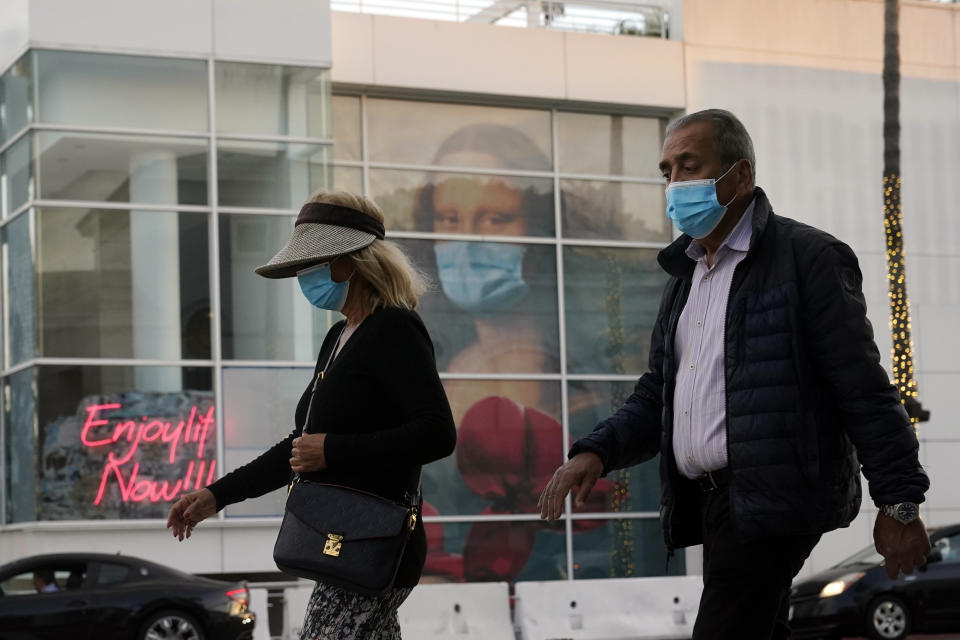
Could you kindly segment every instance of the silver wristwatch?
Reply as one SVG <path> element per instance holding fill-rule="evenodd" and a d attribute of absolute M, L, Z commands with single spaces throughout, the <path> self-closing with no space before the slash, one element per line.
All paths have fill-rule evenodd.
<path fill-rule="evenodd" d="M 903 524 L 909 524 L 918 518 L 919 514 L 919 509 L 917 504 L 912 502 L 902 502 L 896 504 L 880 506 L 880 512 L 887 516 L 892 518 Z"/>

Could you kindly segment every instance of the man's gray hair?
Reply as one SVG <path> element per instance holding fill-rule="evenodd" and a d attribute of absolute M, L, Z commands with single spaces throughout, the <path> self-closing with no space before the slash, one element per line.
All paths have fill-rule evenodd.
<path fill-rule="evenodd" d="M 673 132 L 699 122 L 709 122 L 713 123 L 716 145 L 725 169 L 729 168 L 733 163 L 741 159 L 747 159 L 751 165 L 752 178 L 756 179 L 756 167 L 754 150 L 751 138 L 744 126 L 737 117 L 728 111 L 720 109 L 708 109 L 685 115 L 671 122 L 666 129 L 667 137 Z"/>

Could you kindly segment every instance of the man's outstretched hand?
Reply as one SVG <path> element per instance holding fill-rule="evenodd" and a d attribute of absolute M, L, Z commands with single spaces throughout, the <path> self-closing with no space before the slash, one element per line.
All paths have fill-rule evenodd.
<path fill-rule="evenodd" d="M 911 574 L 915 569 L 924 565 L 931 550 L 931 543 L 925 527 L 920 517 L 906 525 L 882 513 L 878 513 L 874 529 L 874 540 L 876 549 L 885 559 L 886 573 L 891 580 L 895 580 L 901 571 L 906 574 Z"/>
<path fill-rule="evenodd" d="M 577 508 L 581 506 L 603 472 L 603 464 L 601 458 L 593 453 L 585 452 L 578 454 L 559 467 L 540 495 L 538 502 L 541 518 L 548 521 L 556 520 L 563 513 L 565 496 L 575 487 L 574 501 Z"/>

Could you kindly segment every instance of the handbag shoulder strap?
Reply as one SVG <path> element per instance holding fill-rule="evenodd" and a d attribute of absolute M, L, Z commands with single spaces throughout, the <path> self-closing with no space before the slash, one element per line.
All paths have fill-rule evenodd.
<path fill-rule="evenodd" d="M 307 429 L 310 423 L 310 418 L 314 399 L 316 391 L 320 382 L 329 368 L 334 356 L 336 353 L 341 339 L 346 326 L 346 321 L 340 331 L 323 368 L 317 374 L 312 385 L 306 414 L 302 431 L 303 435 L 307 433 Z"/>

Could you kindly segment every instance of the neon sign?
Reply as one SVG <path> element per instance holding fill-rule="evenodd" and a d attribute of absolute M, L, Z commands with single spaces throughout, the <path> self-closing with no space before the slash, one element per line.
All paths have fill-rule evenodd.
<path fill-rule="evenodd" d="M 86 416 L 80 435 L 81 444 L 90 449 L 110 447 L 105 460 L 94 505 L 100 505 L 111 479 L 117 483 L 122 502 L 169 502 L 181 493 L 201 488 L 215 479 L 216 460 L 206 458 L 205 445 L 214 425 L 214 407 L 199 408 L 196 404 L 191 407 L 187 420 L 165 420 L 143 416 L 140 421 L 123 418 L 112 420 L 102 417 L 123 407 L 118 403 L 89 405 L 85 407 Z M 159 443 L 168 447 L 166 461 L 171 466 L 176 465 L 178 446 L 190 456 L 185 473 L 176 479 L 158 479 L 140 476 L 139 453 L 143 444 Z"/>

